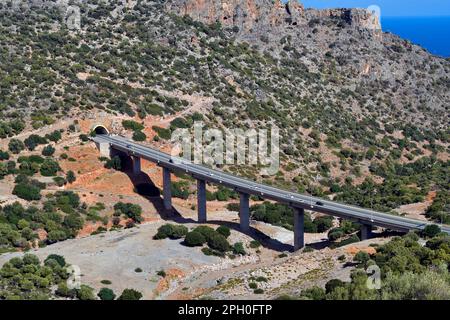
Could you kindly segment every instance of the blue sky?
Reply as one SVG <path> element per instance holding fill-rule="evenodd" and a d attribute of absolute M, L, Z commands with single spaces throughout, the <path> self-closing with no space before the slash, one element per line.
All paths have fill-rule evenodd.
<path fill-rule="evenodd" d="M 450 16 L 450 0 L 299 0 L 307 7 L 320 8 L 355 7 L 366 8 L 372 5 L 378 5 L 381 9 L 381 15 L 385 17 L 392 16 Z"/>

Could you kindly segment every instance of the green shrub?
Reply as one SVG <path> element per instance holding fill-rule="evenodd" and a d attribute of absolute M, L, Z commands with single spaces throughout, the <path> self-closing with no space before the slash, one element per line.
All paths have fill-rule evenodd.
<path fill-rule="evenodd" d="M 25 145 L 24 144 L 21 140 L 15 139 L 11 139 L 8 145 L 8 150 L 14 154 L 18 154 L 25 149 Z"/>
<path fill-rule="evenodd" d="M 264 292 L 264 290 L 260 288 L 258 288 L 254 290 L 254 293 L 257 294 L 263 294 Z"/>
<path fill-rule="evenodd" d="M 133 289 L 124 289 L 118 300 L 140 300 L 142 297 L 142 293 Z"/>
<path fill-rule="evenodd" d="M 233 252 L 234 254 L 245 255 L 247 254 L 245 250 L 242 242 L 238 242 L 233 245 Z"/>
<path fill-rule="evenodd" d="M 148 138 L 147 137 L 142 131 L 136 131 L 134 132 L 132 137 L 134 141 L 136 141 L 141 142 L 139 141 L 144 141 Z"/>
<path fill-rule="evenodd" d="M 439 234 L 441 232 L 441 228 L 437 225 L 433 224 L 429 225 L 427 225 L 422 232 L 422 233 L 425 237 L 432 238 Z"/>
<path fill-rule="evenodd" d="M 222 235 L 226 238 L 228 238 L 231 234 L 231 232 L 229 228 L 225 226 L 219 226 L 216 230 L 218 233 Z"/>
<path fill-rule="evenodd" d="M 86 285 L 82 285 L 81 284 L 80 289 L 77 290 L 77 298 L 81 300 L 95 300 L 94 292 L 93 288 L 90 287 Z"/>
<path fill-rule="evenodd" d="M 55 161 L 51 159 L 45 159 L 40 168 L 40 171 L 41 175 L 46 176 L 54 176 L 58 173 L 57 172 L 61 170 L 58 163 Z"/>
<path fill-rule="evenodd" d="M 26 184 L 16 184 L 12 192 L 14 196 L 15 195 L 22 199 L 29 201 L 40 200 L 41 198 L 41 189 L 35 186 Z"/>
<path fill-rule="evenodd" d="M 252 240 L 250 243 L 250 247 L 255 249 L 260 247 L 261 245 L 261 243 L 260 242 L 256 240 Z"/>
<path fill-rule="evenodd" d="M 49 145 L 48 145 L 43 148 L 42 153 L 43 156 L 48 156 L 46 157 L 52 156 L 55 152 L 55 148 L 53 146 Z"/>
<path fill-rule="evenodd" d="M 144 129 L 144 125 L 143 125 L 140 123 L 136 122 L 132 120 L 123 120 L 122 123 L 122 125 L 125 129 L 135 131 L 140 131 Z"/>
<path fill-rule="evenodd" d="M 66 262 L 64 257 L 60 255 L 55 254 L 51 254 L 44 260 L 44 264 L 49 264 L 47 263 L 51 260 L 57 261 L 56 262 L 62 267 L 66 266 Z"/>
<path fill-rule="evenodd" d="M 188 246 L 194 247 L 195 246 L 201 246 L 206 243 L 206 239 L 204 235 L 199 232 L 194 231 L 190 231 L 192 232 L 187 233 L 184 243 Z"/>
<path fill-rule="evenodd" d="M 215 233 L 217 234 L 213 234 L 208 240 L 208 246 L 212 249 L 214 249 L 220 252 L 225 252 L 229 250 L 230 250 L 230 245 L 227 240 L 223 235 L 219 234 Z"/>
<path fill-rule="evenodd" d="M 249 288 L 252 289 L 257 289 L 258 287 L 257 283 L 253 282 L 250 282 L 249 284 Z"/>
<path fill-rule="evenodd" d="M 116 296 L 112 290 L 108 288 L 101 288 L 97 295 L 101 300 L 114 300 Z"/>

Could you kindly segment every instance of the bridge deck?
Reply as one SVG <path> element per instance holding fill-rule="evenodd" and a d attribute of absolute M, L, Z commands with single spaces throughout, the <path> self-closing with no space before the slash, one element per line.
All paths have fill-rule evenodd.
<path fill-rule="evenodd" d="M 194 178 L 225 186 L 246 194 L 255 195 L 289 205 L 296 208 L 300 208 L 352 220 L 367 225 L 371 225 L 399 231 L 422 230 L 427 225 L 431 223 L 384 213 L 348 205 L 336 202 L 293 192 L 269 186 L 196 164 L 184 159 L 175 157 L 147 146 L 140 145 L 120 136 L 98 135 L 91 140 L 99 144 L 107 143 L 112 148 L 126 153 L 130 155 L 142 158 L 174 171 L 181 171 L 194 177 Z M 450 234 L 450 226 L 442 226 L 442 231 Z"/>

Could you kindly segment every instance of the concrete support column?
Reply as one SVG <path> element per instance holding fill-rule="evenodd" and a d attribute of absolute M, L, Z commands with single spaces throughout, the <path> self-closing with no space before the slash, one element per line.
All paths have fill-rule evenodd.
<path fill-rule="evenodd" d="M 109 143 L 105 142 L 97 143 L 96 141 L 96 145 L 99 150 L 101 156 L 108 158 L 112 157 L 111 156 L 111 148 Z"/>
<path fill-rule="evenodd" d="M 164 207 L 167 211 L 172 209 L 172 202 L 171 181 L 171 173 L 169 169 L 164 167 L 163 168 L 163 197 Z"/>
<path fill-rule="evenodd" d="M 141 172 L 141 157 L 131 156 L 132 160 L 133 170 L 133 174 L 135 175 L 139 175 Z"/>
<path fill-rule="evenodd" d="M 304 247 L 304 209 L 298 208 L 293 208 L 294 210 L 294 250 L 296 251 Z"/>
<path fill-rule="evenodd" d="M 361 229 L 360 227 L 361 235 L 361 239 L 362 241 L 370 239 L 372 234 L 372 227 L 371 225 L 361 224 Z"/>
<path fill-rule="evenodd" d="M 240 193 L 240 210 L 239 214 L 240 218 L 240 227 L 243 232 L 248 232 L 250 229 L 250 215 L 249 200 L 250 196 L 249 195 L 244 193 Z"/>
<path fill-rule="evenodd" d="M 207 222 L 207 217 L 206 196 L 206 182 L 203 180 L 197 180 L 197 202 L 198 218 L 198 222 L 203 223 Z"/>

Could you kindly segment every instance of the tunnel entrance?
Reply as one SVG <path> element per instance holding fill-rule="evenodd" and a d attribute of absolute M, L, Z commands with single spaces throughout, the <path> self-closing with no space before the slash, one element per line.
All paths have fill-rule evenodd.
<path fill-rule="evenodd" d="M 94 128 L 94 132 L 99 135 L 108 135 L 109 133 L 109 131 L 103 126 L 99 125 Z"/>

